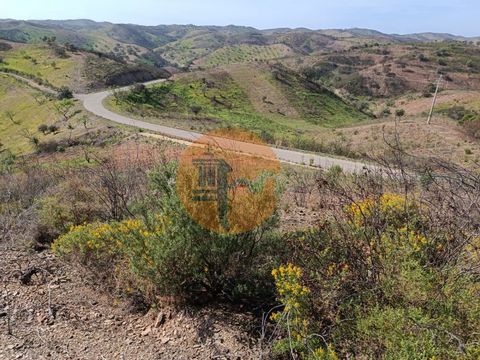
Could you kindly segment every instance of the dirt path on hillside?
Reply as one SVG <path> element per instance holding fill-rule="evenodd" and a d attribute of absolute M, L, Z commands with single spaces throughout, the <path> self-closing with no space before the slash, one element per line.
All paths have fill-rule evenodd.
<path fill-rule="evenodd" d="M 43 85 L 38 84 L 38 83 L 31 79 L 26 78 L 16 74 L 8 72 L 0 71 L 0 74 L 10 76 L 24 83 L 25 83 L 31 87 L 36 89 L 56 96 L 57 94 L 58 93 L 54 90 L 50 88 Z"/>

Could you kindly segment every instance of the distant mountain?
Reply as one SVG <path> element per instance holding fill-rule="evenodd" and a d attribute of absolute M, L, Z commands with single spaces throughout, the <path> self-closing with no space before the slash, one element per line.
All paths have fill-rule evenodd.
<path fill-rule="evenodd" d="M 433 41 L 468 41 L 480 39 L 478 37 L 472 38 L 443 33 L 425 33 L 401 35 L 395 34 L 387 34 L 374 30 L 357 28 L 347 29 L 313 30 L 305 28 L 290 29 L 284 28 L 260 30 L 250 27 L 230 25 L 226 26 L 165 25 L 149 26 L 130 24 L 115 24 L 107 22 L 97 22 L 87 19 L 65 20 L 25 20 L 0 19 L 0 37 L 8 40 L 28 42 L 37 40 L 39 34 L 48 34 L 57 33 L 62 38 L 85 38 L 98 36 L 106 34 L 119 41 L 152 48 L 190 36 L 196 33 L 203 32 L 222 34 L 242 34 L 246 35 L 253 34 L 260 34 L 265 37 L 282 35 L 294 33 L 319 34 L 336 37 L 342 37 L 346 36 L 364 38 L 428 42 Z M 12 34 L 23 34 L 23 36 L 12 36 Z"/>
<path fill-rule="evenodd" d="M 115 24 L 107 22 L 97 22 L 85 19 L 71 20 L 29 20 L 29 21 L 6 19 L 0 21 L 0 39 L 26 43 L 33 43 L 55 37 L 57 42 L 72 44 L 80 48 L 110 54 L 129 61 L 137 60 L 150 63 L 163 65 L 167 62 L 176 66 L 190 66 L 200 59 L 224 47 L 281 45 L 290 48 L 292 54 L 305 55 L 323 51 L 346 49 L 364 43 L 385 43 L 455 41 L 478 41 L 480 38 L 470 38 L 448 34 L 426 33 L 405 35 L 387 34 L 369 29 L 344 29 L 314 30 L 303 28 L 292 29 L 286 28 L 263 30 L 242 26 L 217 26 L 171 25 L 146 26 L 131 24 Z M 233 52 L 227 49 L 226 53 L 230 54 Z"/>

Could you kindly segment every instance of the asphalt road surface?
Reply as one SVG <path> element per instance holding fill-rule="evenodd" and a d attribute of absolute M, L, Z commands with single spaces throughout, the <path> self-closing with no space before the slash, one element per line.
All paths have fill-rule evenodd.
<path fill-rule="evenodd" d="M 75 94 L 75 97 L 81 101 L 86 110 L 98 116 L 120 124 L 126 125 L 158 133 L 170 138 L 193 142 L 204 136 L 200 133 L 150 123 L 124 116 L 113 112 L 105 108 L 103 101 L 114 91 L 109 90 L 100 92 L 88 94 Z M 350 160 L 337 158 L 295 150 L 290 150 L 272 147 L 272 149 L 278 160 L 288 163 L 318 167 L 325 169 L 329 169 L 333 166 L 339 166 L 344 172 L 351 173 L 357 173 L 366 169 L 376 171 L 380 169 L 376 166 Z M 162 82 L 166 80 L 156 80 L 151 82 L 145 83 L 145 85 Z M 239 147 L 242 147 L 239 141 Z M 128 88 L 118 89 L 123 90 Z"/>

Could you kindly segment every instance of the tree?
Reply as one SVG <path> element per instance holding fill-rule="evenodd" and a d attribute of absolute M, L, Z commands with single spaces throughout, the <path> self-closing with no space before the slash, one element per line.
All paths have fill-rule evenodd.
<path fill-rule="evenodd" d="M 88 116 L 84 115 L 80 118 L 80 123 L 85 127 L 83 128 L 88 129 L 88 126 L 89 120 Z"/>
<path fill-rule="evenodd" d="M 59 100 L 70 99 L 74 98 L 73 97 L 73 94 L 71 90 L 67 87 L 66 86 L 62 86 L 59 91 L 58 95 L 57 96 Z"/>
<path fill-rule="evenodd" d="M 48 132 L 49 128 L 46 124 L 42 124 L 38 127 L 38 131 L 39 131 L 45 135 Z"/>
<path fill-rule="evenodd" d="M 395 112 L 395 116 L 398 118 L 400 118 L 404 116 L 405 116 L 406 113 L 404 109 L 397 109 Z"/>
<path fill-rule="evenodd" d="M 8 110 L 4 112 L 4 116 L 12 122 L 12 124 L 16 125 L 20 125 L 22 123 L 19 121 L 15 120 L 15 115 L 12 111 Z"/>
<path fill-rule="evenodd" d="M 190 108 L 192 112 L 196 115 L 197 115 L 202 111 L 202 107 L 197 105 L 192 105 L 194 106 L 190 106 L 192 107 Z"/>
<path fill-rule="evenodd" d="M 73 115 L 70 112 L 74 106 L 74 102 L 70 99 L 64 99 L 54 105 L 56 112 L 62 116 L 64 121 L 68 121 L 68 119 Z"/>

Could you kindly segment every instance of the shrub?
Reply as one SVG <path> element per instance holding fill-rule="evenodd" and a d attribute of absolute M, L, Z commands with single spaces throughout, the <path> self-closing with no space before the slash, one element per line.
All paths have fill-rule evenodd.
<path fill-rule="evenodd" d="M 66 86 L 62 86 L 59 90 L 58 94 L 57 96 L 59 100 L 70 99 L 74 98 L 73 97 L 73 94 L 71 90 L 67 87 Z"/>
<path fill-rule="evenodd" d="M 385 108 L 381 111 L 381 116 L 384 117 L 389 117 L 391 115 L 391 111 L 390 108 L 387 107 Z"/>
<path fill-rule="evenodd" d="M 48 127 L 48 132 L 53 133 L 54 133 L 58 132 L 59 128 L 57 125 L 53 125 L 53 124 L 49 126 Z"/>
<path fill-rule="evenodd" d="M 202 107 L 201 106 L 193 105 L 194 106 L 191 106 L 190 110 L 195 114 L 193 115 L 197 115 L 202 111 Z"/>
<path fill-rule="evenodd" d="M 98 201 L 81 180 L 76 180 L 68 180 L 55 187 L 53 195 L 46 195 L 37 201 L 37 212 L 39 227 L 40 231 L 44 234 L 45 242 L 53 241 L 57 237 L 69 231 L 70 227 L 97 220 L 99 218 L 103 217 Z"/>
<path fill-rule="evenodd" d="M 429 58 L 423 54 L 420 54 L 418 57 L 418 59 L 422 62 L 428 62 L 429 60 Z"/>
<path fill-rule="evenodd" d="M 272 270 L 272 276 L 274 277 L 278 299 L 284 310 L 271 313 L 270 319 L 279 325 L 283 332 L 283 337 L 274 343 L 273 352 L 279 355 L 294 354 L 302 354 L 302 358 L 310 359 L 335 360 L 338 358 L 333 348 L 329 345 L 325 347 L 318 338 L 311 333 L 310 324 L 307 311 L 310 291 L 308 287 L 302 285 L 302 270 L 290 263 L 286 265 Z"/>
<path fill-rule="evenodd" d="M 84 261 L 92 258 L 101 259 L 100 264 L 127 264 L 128 275 L 135 279 L 136 286 L 150 301 L 156 296 L 171 295 L 193 301 L 207 297 L 222 297 L 229 300 L 269 298 L 274 290 L 268 280 L 269 263 L 282 246 L 280 240 L 270 231 L 275 223 L 275 216 L 259 228 L 240 235 L 221 235 L 201 228 L 184 210 L 176 194 L 175 181 L 176 164 L 170 163 L 151 173 L 151 194 L 147 197 L 148 203 L 143 205 L 142 218 L 128 219 L 124 221 L 89 225 L 73 229 L 55 242 L 54 249 L 57 254 L 65 256 L 78 257 Z M 113 274 L 119 269 L 110 269 Z"/>
<path fill-rule="evenodd" d="M 405 113 L 406 113 L 404 109 L 397 109 L 395 112 L 395 116 L 399 118 L 403 117 L 404 115 L 405 117 Z"/>
<path fill-rule="evenodd" d="M 38 131 L 43 132 L 41 133 L 45 134 L 47 133 L 49 128 L 48 125 L 44 124 L 42 124 L 38 127 Z"/>
<path fill-rule="evenodd" d="M 7 149 L 5 150 L 0 152 L 0 174 L 8 173 L 12 171 L 14 167 L 16 160 L 16 155 L 9 150 Z"/>
<path fill-rule="evenodd" d="M 434 217 L 431 209 L 411 198 L 391 193 L 386 193 L 354 201 L 347 205 L 341 214 L 327 217 L 319 228 L 297 232 L 291 235 L 289 244 L 292 248 L 293 260 L 304 272 L 280 278 L 290 283 L 288 289 L 295 289 L 295 283 L 300 281 L 310 289 L 308 301 L 301 301 L 300 311 L 290 316 L 300 316 L 307 321 L 309 334 L 323 334 L 322 344 L 333 343 L 340 358 L 358 357 L 394 359 L 475 358 L 479 350 L 473 333 L 478 332 L 479 324 L 470 320 L 480 314 L 480 300 L 474 290 L 478 285 L 474 272 L 465 271 L 466 264 L 458 266 L 454 257 L 466 252 L 452 249 L 462 243 L 468 243 L 468 237 L 455 240 L 461 234 L 453 235 L 454 228 L 447 229 L 431 222 Z M 277 282 L 277 296 L 282 304 L 294 299 L 290 292 L 286 292 L 283 283 Z M 341 194 L 341 183 L 326 179 L 326 183 Z M 345 192 L 345 198 L 352 198 L 352 192 Z M 283 315 L 275 315 L 274 320 L 280 319 Z M 305 350 L 302 358 L 309 358 Z"/>

